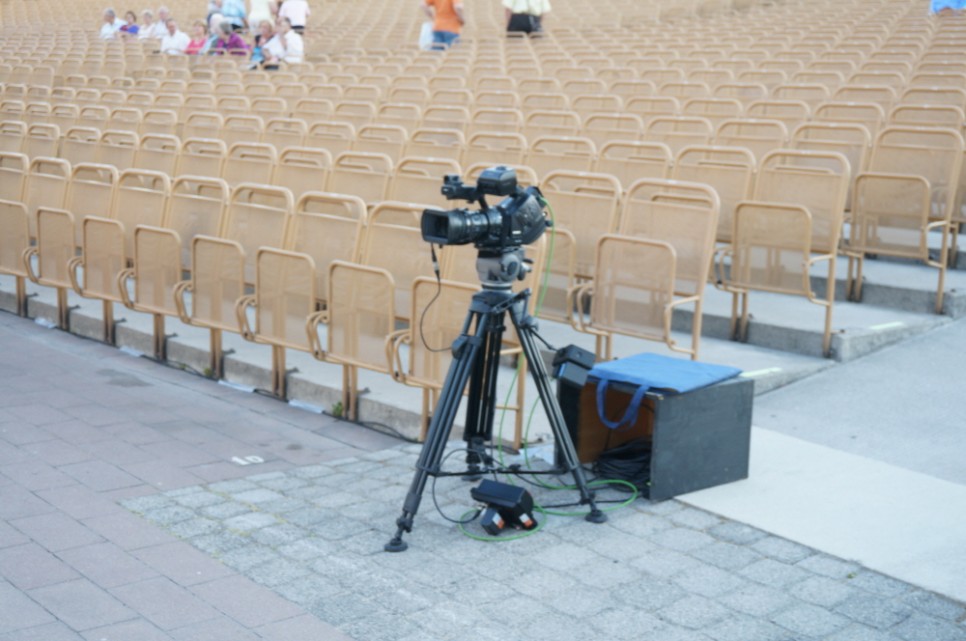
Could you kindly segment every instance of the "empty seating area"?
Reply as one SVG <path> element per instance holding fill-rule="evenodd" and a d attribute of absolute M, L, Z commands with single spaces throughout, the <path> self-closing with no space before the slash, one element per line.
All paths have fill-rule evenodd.
<path fill-rule="evenodd" d="M 486 166 L 516 166 L 522 185 L 539 185 L 553 207 L 553 242 L 529 249 L 538 264 L 532 288 L 547 283 L 539 315 L 595 337 L 599 358 L 612 358 L 615 334 L 664 343 L 669 349 L 698 359 L 706 285 L 730 295 L 732 334 L 742 340 L 754 311 L 752 291 L 802 297 L 816 304 L 814 325 L 828 354 L 833 330 L 837 257 L 847 259 L 847 295 L 861 301 L 864 268 L 870 255 L 929 265 L 937 270 L 936 312 L 943 311 L 944 280 L 966 217 L 963 128 L 966 123 L 966 66 L 961 47 L 966 20 L 929 17 L 922 2 L 907 0 L 792 0 L 556 1 L 545 36 L 506 37 L 499 3 L 469 3 L 463 41 L 448 51 L 418 50 L 419 13 L 399 10 L 395 0 L 370 0 L 363 21 L 353 2 L 324 2 L 305 37 L 306 62 L 263 72 L 232 56 L 163 56 L 152 41 L 100 41 L 95 30 L 101 7 L 93 2 L 8 1 L 0 7 L 0 273 L 14 278 L 19 313 L 27 314 L 27 281 L 57 290 L 60 327 L 69 328 L 69 292 L 103 303 L 103 340 L 113 343 L 115 304 L 154 318 L 154 356 L 166 359 L 165 319 L 174 318 L 211 332 L 211 375 L 223 374 L 223 332 L 272 347 L 273 394 L 286 397 L 286 350 L 298 350 L 343 368 L 344 408 L 356 416 L 359 368 L 423 389 L 425 418 L 449 357 L 426 349 L 411 329 L 437 288 L 433 264 L 418 229 L 422 208 L 446 206 L 438 189 L 447 173 L 471 180 Z M 468 253 L 448 247 L 441 252 L 443 308 L 431 312 L 433 344 L 451 340 L 462 318 L 448 306 L 463 307 L 477 284 Z M 170 5 L 183 27 L 200 16 L 203 3 L 180 0 Z M 687 341 L 673 331 L 673 319 L 686 309 L 691 319 Z M 45 12 L 57 10 L 71 27 L 50 26 Z"/>

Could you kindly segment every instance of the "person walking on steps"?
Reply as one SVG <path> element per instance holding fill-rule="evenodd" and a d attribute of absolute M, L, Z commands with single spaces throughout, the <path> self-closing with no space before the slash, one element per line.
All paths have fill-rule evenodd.
<path fill-rule="evenodd" d="M 456 43 L 459 39 L 461 29 L 465 22 L 463 7 L 461 0 L 423 0 L 422 8 L 426 15 L 433 20 L 433 49 L 444 50 Z"/>

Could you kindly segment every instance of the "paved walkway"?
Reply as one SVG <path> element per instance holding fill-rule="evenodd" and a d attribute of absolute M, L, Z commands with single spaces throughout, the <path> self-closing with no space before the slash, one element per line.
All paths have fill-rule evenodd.
<path fill-rule="evenodd" d="M 157 641 L 339 640 L 585 639 L 784 641 L 816 639 L 839 641 L 956 641 L 966 639 L 966 606 L 816 550 L 672 500 L 657 505 L 639 501 L 598 527 L 572 517 L 547 517 L 543 531 L 519 541 L 488 545 L 466 538 L 436 513 L 427 494 L 406 554 L 390 555 L 381 552 L 409 480 L 417 448 L 364 429 L 291 408 L 270 399 L 244 393 L 7 315 L 0 316 L 0 641 Z M 466 485 L 453 478 L 439 483 L 440 506 L 454 517 L 469 507 Z"/>

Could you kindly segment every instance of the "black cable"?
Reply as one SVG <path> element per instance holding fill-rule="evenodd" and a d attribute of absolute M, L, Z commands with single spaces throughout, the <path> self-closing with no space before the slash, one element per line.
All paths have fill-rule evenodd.
<path fill-rule="evenodd" d="M 431 494 L 434 506 L 441 517 L 452 523 L 459 525 L 465 525 L 471 523 L 479 517 L 483 510 L 481 508 L 477 508 L 472 516 L 465 519 L 454 519 L 446 515 L 442 510 L 438 502 L 436 494 L 436 482 L 438 477 L 434 475 L 431 485 Z M 440 470 L 447 460 L 453 455 L 460 452 L 465 452 L 469 454 L 474 453 L 467 448 L 462 448 L 453 450 L 443 457 L 440 463 Z"/>
<path fill-rule="evenodd" d="M 429 309 L 434 305 L 441 295 L 442 291 L 441 274 L 434 244 L 430 244 L 431 254 L 434 272 L 437 280 L 437 292 L 423 309 L 420 315 L 419 326 L 419 333 L 420 339 L 425 349 L 433 353 L 439 353 L 448 351 L 451 347 L 433 348 L 429 346 L 425 338 L 424 331 L 424 320 Z"/>
<path fill-rule="evenodd" d="M 647 494 L 650 481 L 651 446 L 647 439 L 640 438 L 633 440 L 611 449 L 606 450 L 600 454 L 594 468 L 595 474 L 600 478 L 625 481 L 631 483 L 643 494 Z"/>

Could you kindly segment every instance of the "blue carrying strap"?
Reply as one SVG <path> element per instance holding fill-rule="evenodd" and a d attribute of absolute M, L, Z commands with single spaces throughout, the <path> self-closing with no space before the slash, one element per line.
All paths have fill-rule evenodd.
<path fill-rule="evenodd" d="M 625 426 L 630 427 L 635 423 L 641 403 L 645 395 L 649 388 L 645 385 L 642 385 L 637 388 L 622 418 L 617 421 L 612 421 L 606 418 L 605 413 L 605 401 L 606 395 L 609 385 L 609 381 L 605 380 L 599 380 L 597 387 L 597 405 L 598 415 L 602 423 L 610 429 L 615 430 Z"/>

